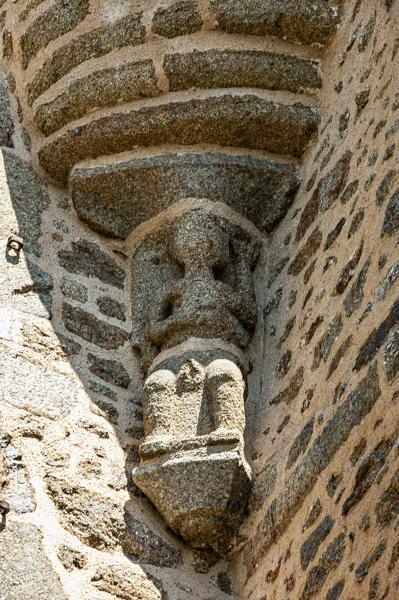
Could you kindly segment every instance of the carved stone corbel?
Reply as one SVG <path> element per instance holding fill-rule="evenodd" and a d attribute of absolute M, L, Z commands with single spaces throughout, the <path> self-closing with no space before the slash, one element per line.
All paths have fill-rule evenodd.
<path fill-rule="evenodd" d="M 173 530 L 195 547 L 212 547 L 218 554 L 226 555 L 231 551 L 243 517 L 251 484 L 251 472 L 244 455 L 245 409 L 245 351 L 253 335 L 257 314 L 252 275 L 258 252 L 257 243 L 244 228 L 204 208 L 196 207 L 183 214 L 172 223 L 147 236 L 136 251 L 133 261 L 133 315 L 142 315 L 137 324 L 136 346 L 141 350 L 143 367 L 146 374 L 143 403 L 145 439 L 140 448 L 141 465 L 132 472 L 135 483 L 148 496 Z"/>

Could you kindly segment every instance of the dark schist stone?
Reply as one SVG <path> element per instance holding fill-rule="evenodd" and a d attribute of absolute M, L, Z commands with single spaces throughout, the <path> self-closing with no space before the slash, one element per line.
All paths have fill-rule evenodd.
<path fill-rule="evenodd" d="M 322 241 L 322 234 L 318 227 L 317 227 L 308 238 L 306 242 L 301 249 L 293 261 L 290 265 L 288 269 L 288 274 L 293 275 L 298 275 L 303 269 L 306 265 L 310 259 L 316 252 L 320 246 Z"/>
<path fill-rule="evenodd" d="M 318 368 L 322 360 L 326 363 L 331 351 L 332 347 L 342 330 L 343 326 L 342 315 L 337 315 L 331 322 L 328 327 L 326 331 L 315 348 L 314 353 L 314 357 L 312 365 L 312 370 Z"/>
<path fill-rule="evenodd" d="M 368 271 L 371 261 L 371 256 L 369 256 L 366 261 L 354 283 L 344 300 L 343 304 L 345 309 L 345 313 L 348 318 L 350 316 L 360 307 L 364 297 L 364 288 L 366 281 Z"/>
<path fill-rule="evenodd" d="M 392 307 L 388 315 L 380 325 L 379 327 L 373 330 L 361 348 L 359 352 L 355 363 L 354 370 L 359 370 L 373 359 L 379 350 L 383 345 L 387 339 L 392 329 L 399 324 L 399 300 L 397 300 Z"/>
<path fill-rule="evenodd" d="M 345 501 L 343 505 L 342 514 L 347 515 L 351 509 L 359 503 L 373 485 L 379 473 L 386 463 L 387 458 L 397 439 L 398 432 L 396 430 L 395 433 L 391 438 L 381 441 L 373 450 L 370 454 L 360 465 L 356 473 L 354 486 L 350 495 Z"/>
<path fill-rule="evenodd" d="M 378 545 L 360 565 L 356 568 L 355 572 L 355 576 L 358 582 L 360 582 L 365 578 L 369 571 L 372 566 L 381 558 L 385 551 L 386 547 L 386 542 L 383 542 Z"/>
<path fill-rule="evenodd" d="M 304 453 L 311 439 L 313 433 L 314 425 L 314 419 L 311 419 L 305 426 L 297 437 L 294 441 L 289 451 L 287 463 L 286 468 L 288 469 L 296 462 L 300 455 Z"/>
<path fill-rule="evenodd" d="M 117 262 L 101 250 L 98 245 L 86 240 L 80 240 L 77 242 L 72 242 L 72 250 L 60 250 L 58 255 L 61 266 L 65 268 L 68 272 L 84 275 L 87 277 L 95 277 L 105 283 L 119 288 L 123 288 L 125 277 L 125 273 L 123 269 L 118 266 Z"/>
<path fill-rule="evenodd" d="M 306 0 L 211 0 L 209 7 L 211 13 L 217 20 L 218 28 L 231 33 L 255 35 L 273 35 L 289 41 L 307 44 L 324 44 L 328 42 L 335 30 L 339 20 L 339 16 L 336 10 L 324 0 L 316 0 L 310 3 Z"/>
<path fill-rule="evenodd" d="M 182 198 L 206 198 L 213 201 L 224 202 L 253 222 L 263 231 L 271 232 L 284 216 L 292 203 L 299 185 L 299 171 L 297 165 L 289 165 L 248 157 L 206 153 L 178 155 L 171 154 L 132 160 L 108 165 L 103 167 L 77 168 L 71 173 L 71 188 L 74 205 L 80 217 L 94 229 L 109 236 L 124 239 L 138 225 L 157 215 L 161 211 Z"/>
<path fill-rule="evenodd" d="M 276 543 L 300 508 L 318 480 L 319 476 L 329 464 L 337 452 L 347 440 L 353 428 L 361 423 L 374 406 L 381 394 L 377 366 L 372 364 L 365 378 L 361 380 L 356 388 L 336 410 L 334 415 L 314 442 L 310 449 L 288 479 L 283 489 L 268 507 L 265 517 L 260 523 L 256 534 L 245 550 L 245 558 L 250 574 L 254 572 L 256 566 L 272 545 Z"/>
<path fill-rule="evenodd" d="M 98 319 L 90 313 L 79 308 L 74 307 L 64 302 L 62 312 L 62 316 L 64 324 L 67 330 L 93 344 L 105 349 L 116 349 L 123 345 L 127 342 L 129 337 L 127 332 Z"/>
<path fill-rule="evenodd" d="M 381 237 L 390 236 L 396 234 L 399 230 L 399 187 L 391 197 L 388 203 L 381 232 Z"/>
<path fill-rule="evenodd" d="M 327 516 L 323 520 L 302 545 L 301 548 L 301 564 L 303 569 L 305 570 L 316 555 L 320 546 L 330 533 L 334 525 L 334 521 L 331 517 Z"/>
<path fill-rule="evenodd" d="M 161 139 L 164 144 L 190 146 L 198 144 L 215 144 L 223 146 L 263 150 L 300 157 L 318 128 L 319 120 L 319 109 L 300 104 L 288 105 L 267 100 L 256 93 L 241 94 L 231 91 L 227 91 L 220 95 L 189 98 L 183 93 L 173 102 L 165 100 L 155 105 L 147 104 L 140 106 L 133 105 L 119 111 L 111 110 L 88 116 L 81 120 L 79 126 L 71 126 L 45 140 L 38 153 L 40 164 L 57 183 L 66 184 L 71 168 L 83 160 L 131 150 L 135 146 L 150 147 L 158 144 Z"/>
<path fill-rule="evenodd" d="M 304 380 L 304 371 L 303 367 L 300 367 L 295 374 L 291 379 L 288 386 L 280 392 L 270 401 L 270 405 L 277 405 L 283 402 L 288 405 L 298 396 Z"/>
<path fill-rule="evenodd" d="M 179 36 L 192 34 L 200 30 L 202 26 L 202 20 L 196 2 L 189 0 L 180 0 L 165 8 L 158 8 L 153 16 L 152 29 L 154 33 L 167 38 L 173 38 Z"/>
<path fill-rule="evenodd" d="M 388 382 L 391 383 L 396 379 L 399 369 L 399 327 L 395 327 L 388 337 L 388 340 L 384 348 L 384 363 L 387 376 Z"/>
<path fill-rule="evenodd" d="M 107 382 L 123 388 L 127 388 L 131 381 L 128 373 L 122 364 L 116 361 L 109 359 L 102 359 L 90 353 L 88 355 L 88 362 L 90 371 L 95 375 Z"/>
<path fill-rule="evenodd" d="M 385 528 L 391 525 L 394 520 L 396 519 L 399 514 L 399 468 L 392 478 L 387 489 L 383 493 L 380 498 L 376 507 L 377 522 L 381 527 Z"/>
<path fill-rule="evenodd" d="M 318 564 L 310 571 L 306 581 L 305 588 L 299 600 L 310 600 L 314 598 L 318 598 L 328 576 L 332 572 L 338 567 L 343 560 L 346 542 L 346 537 L 344 533 L 342 533 L 331 543 L 323 554 Z"/>
<path fill-rule="evenodd" d="M 328 591 L 326 598 L 326 600 L 337 600 L 340 598 L 345 586 L 345 580 L 343 579 L 339 581 Z"/>
<path fill-rule="evenodd" d="M 337 282 L 335 289 L 335 294 L 340 295 L 345 291 L 354 274 L 363 252 L 364 242 L 362 240 L 358 248 L 351 258 L 342 270 Z"/>
<path fill-rule="evenodd" d="M 108 296 L 102 296 L 97 299 L 97 304 L 101 312 L 105 315 L 119 320 L 123 322 L 126 321 L 126 311 L 124 305 L 118 301 Z"/>
<path fill-rule="evenodd" d="M 349 174 L 352 155 L 351 151 L 346 151 L 342 157 L 337 162 L 331 170 L 319 182 L 308 203 L 304 209 L 301 215 L 300 221 L 297 228 L 296 239 L 298 241 L 302 239 L 308 229 L 315 220 L 320 212 L 324 212 L 330 208 L 336 201 L 345 187 Z"/>

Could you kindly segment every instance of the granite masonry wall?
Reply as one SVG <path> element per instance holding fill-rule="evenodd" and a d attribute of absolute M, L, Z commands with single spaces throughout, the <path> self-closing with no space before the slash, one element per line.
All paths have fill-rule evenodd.
<path fill-rule="evenodd" d="M 399 596 L 399 0 L 341 2 L 342 22 L 322 57 L 323 87 L 319 93 L 321 126 L 301 161 L 301 185 L 293 205 L 278 228 L 267 240 L 257 270 L 257 300 L 262 310 L 251 351 L 252 364 L 247 401 L 247 456 L 256 477 L 237 553 L 228 563 L 210 552 L 192 551 L 168 529 L 150 503 L 132 482 L 131 468 L 138 464 L 138 443 L 142 439 L 142 375 L 130 345 L 131 331 L 129 262 L 123 246 L 94 232 L 79 219 L 67 192 L 48 183 L 30 154 L 37 143 L 28 132 L 35 128 L 47 134 L 96 107 L 104 80 L 120 101 L 159 94 L 148 59 L 129 67 L 127 63 L 121 75 L 103 71 L 103 82 L 92 83 L 95 70 L 79 71 L 79 63 L 92 58 L 107 65 L 103 57 L 114 48 L 143 43 L 146 24 L 124 16 L 129 2 L 120 2 L 121 19 L 106 35 L 85 22 L 90 2 L 0 1 L 0 20 L 3 26 L 3 74 L 0 87 L 0 497 L 11 505 L 0 526 L 0 597 L 9 600 L 395 600 Z M 195 33 L 203 24 L 194 2 L 181 2 L 178 20 L 170 9 L 155 13 L 152 29 L 167 39 Z M 297 82 L 292 74 L 288 83 L 278 75 L 278 89 L 304 91 L 301 83 L 306 75 L 309 102 L 317 103 L 315 88 L 322 86 L 318 68 L 310 69 L 311 61 L 321 59 L 319 48 L 297 51 L 306 64 Z M 27 97 L 20 99 L 9 67 L 14 52 L 29 77 L 33 75 Z M 13 33 L 14 4 L 21 8 L 26 34 L 16 46 Z M 287 45 L 299 41 L 307 45 L 306 28 L 298 21 L 297 31 L 282 26 Z M 63 88 L 62 76 L 77 65 L 79 77 L 75 87 Z M 17 232 L 25 242 L 19 254 L 6 247 L 9 235 Z M 139 89 L 128 89 L 129 68 L 139 69 Z M 77 28 L 69 52 L 57 40 Z M 52 60 L 46 63 L 39 50 L 53 43 Z M 202 85 L 200 81 L 173 84 L 179 90 Z M 270 27 L 256 34 L 271 36 L 278 34 Z M 107 14 L 107 2 L 98 2 L 103 15 Z M 76 86 L 86 105 L 77 104 Z M 235 35 L 234 24 L 220 23 Z M 319 44 L 326 34 L 321 24 Z M 186 65 L 178 66 L 191 79 Z M 52 161 L 53 176 L 57 171 L 56 159 Z M 118 65 L 117 52 L 110 57 Z"/>

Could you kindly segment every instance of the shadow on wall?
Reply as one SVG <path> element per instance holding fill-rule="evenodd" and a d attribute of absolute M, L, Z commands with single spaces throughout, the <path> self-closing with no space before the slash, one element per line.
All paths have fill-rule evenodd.
<path fill-rule="evenodd" d="M 98 567 L 91 581 L 98 589 L 111 592 L 107 568 L 107 552 L 123 551 L 130 560 L 139 564 L 153 581 L 162 597 L 173 586 L 192 592 L 195 579 L 201 590 L 208 589 L 214 599 L 231 593 L 231 582 L 224 563 L 209 551 L 191 551 L 170 531 L 149 502 L 132 482 L 131 473 L 138 460 L 138 446 L 143 433 L 141 398 L 141 370 L 130 346 L 130 280 L 128 259 L 108 248 L 107 243 L 79 222 L 65 193 L 47 186 L 27 161 L 19 157 L 15 149 L 2 147 L 1 154 L 0 199 L 1 203 L 0 236 L 4 251 L 4 267 L 1 277 L 0 305 L 1 319 L 1 356 L 0 383 L 6 421 L 11 428 L 9 443 L 18 446 L 20 438 L 30 453 L 21 459 L 27 483 L 15 492 L 11 478 L 2 495 L 11 503 L 11 512 L 24 513 L 43 510 L 36 502 L 33 487 L 29 480 L 32 475 L 54 504 L 55 514 L 61 526 L 75 536 L 83 545 L 81 551 L 90 553 L 92 548 L 104 552 L 104 563 L 95 557 Z M 16 233 L 23 238 L 24 248 L 18 253 L 6 247 L 8 235 Z M 192 566 L 183 574 L 181 566 L 185 561 Z M 63 542 L 61 529 L 57 534 L 60 548 Z"/>

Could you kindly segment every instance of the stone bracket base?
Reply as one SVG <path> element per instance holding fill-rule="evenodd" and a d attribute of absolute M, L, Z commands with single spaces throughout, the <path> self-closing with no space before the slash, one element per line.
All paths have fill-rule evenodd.
<path fill-rule="evenodd" d="M 251 476 L 250 469 L 239 450 L 218 452 L 209 448 L 207 455 L 186 454 L 182 456 L 165 456 L 160 460 L 147 465 L 145 463 L 133 470 L 133 480 L 157 508 L 171 528 L 189 544 L 198 548 L 213 548 L 219 555 L 227 556 L 233 549 L 240 525 L 243 519 L 251 486 Z"/>

